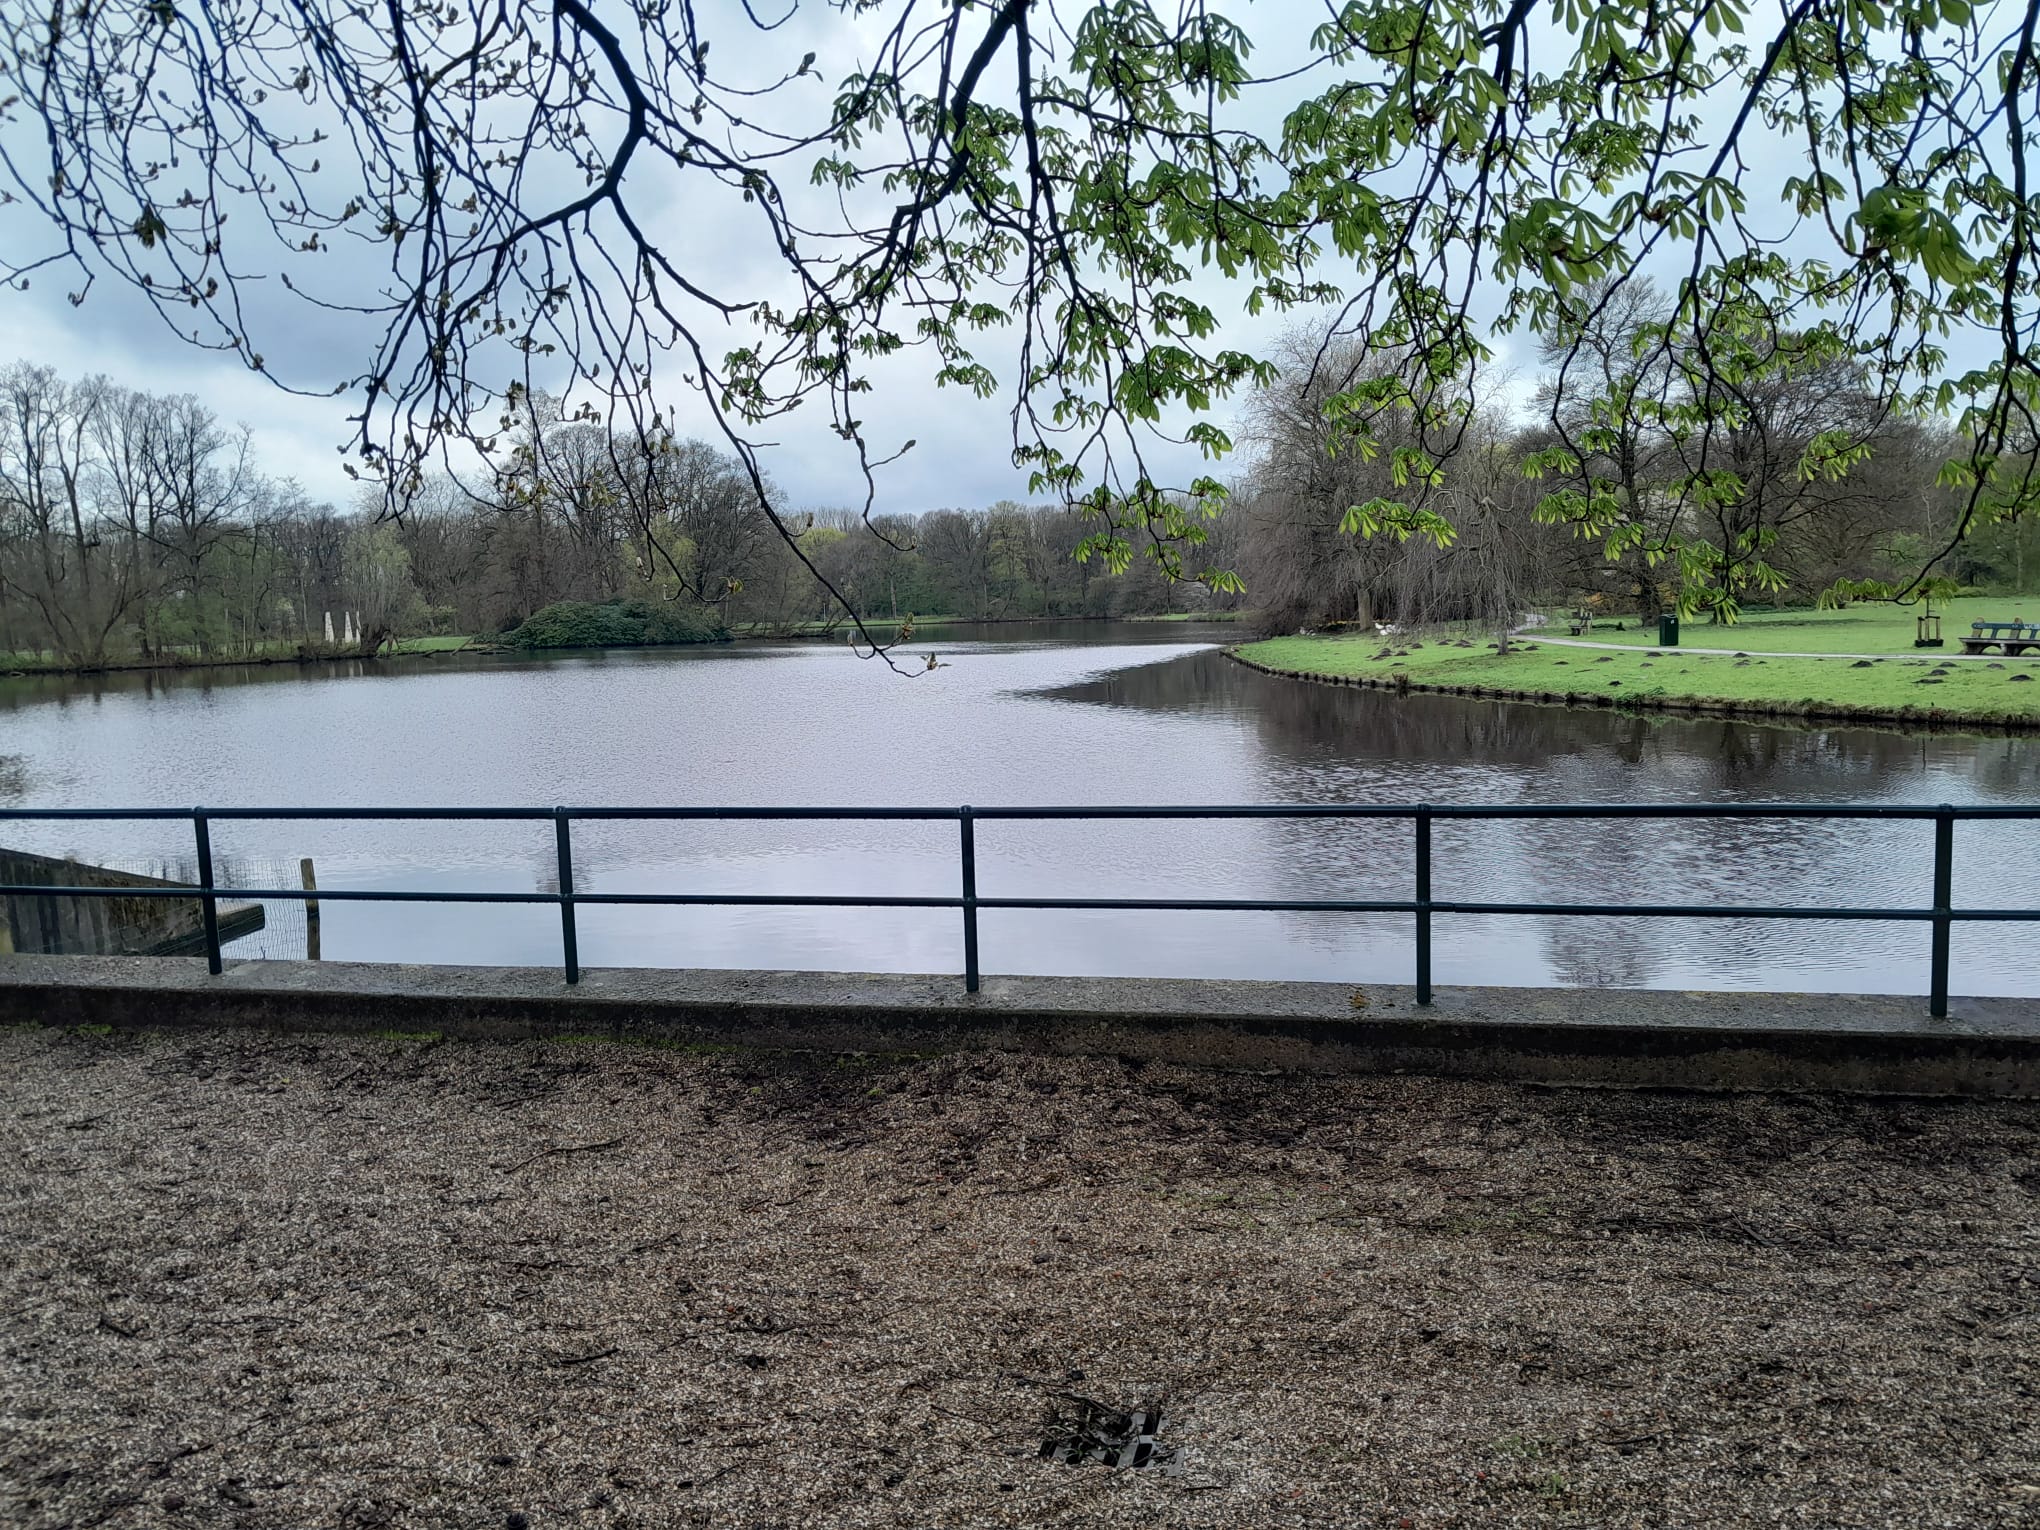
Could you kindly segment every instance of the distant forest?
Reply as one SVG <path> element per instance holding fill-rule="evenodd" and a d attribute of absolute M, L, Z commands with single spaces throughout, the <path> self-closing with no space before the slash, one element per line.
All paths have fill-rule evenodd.
<path fill-rule="evenodd" d="M 253 459 L 248 434 L 189 395 L 159 396 L 22 362 L 0 370 L 0 653 L 19 663 L 173 662 L 334 651 L 357 620 L 356 652 L 402 636 L 504 634 L 555 601 L 664 600 L 701 625 L 770 632 L 827 629 L 848 619 L 1110 617 L 1247 608 L 1271 631 L 1367 619 L 1509 621 L 1528 604 L 1587 601 L 1644 615 L 1678 602 L 1811 602 L 1835 581 L 1904 576 L 1955 523 L 1957 497 L 1935 485 L 1950 444 L 1928 425 L 1880 416 L 1845 374 L 1787 373 L 1694 439 L 1669 408 L 1614 422 L 1568 418 L 1565 391 L 1547 379 L 1537 399 L 1545 421 L 1530 429 L 1494 410 L 1460 422 L 1426 501 L 1452 529 L 1449 537 L 1356 534 L 1353 508 L 1395 492 L 1387 459 L 1337 451 L 1321 405 L 1342 379 L 1314 345 L 1295 342 L 1281 383 L 1250 398 L 1244 411 L 1245 465 L 1198 555 L 1199 565 L 1238 572 L 1244 594 L 1217 594 L 1138 555 L 1121 573 L 1075 555 L 1098 523 L 1066 506 L 998 505 L 872 515 L 825 507 L 798 516 L 791 545 L 757 510 L 756 488 L 738 460 L 698 440 L 619 438 L 541 395 L 525 398 L 498 460 L 478 478 L 429 480 L 391 518 L 381 492 L 354 509 L 318 503 Z M 1964 583 L 2031 589 L 2023 525 L 1995 525 L 1942 566 Z M 1844 438 L 1860 446 L 1846 472 L 1808 472 L 1815 444 Z M 1619 334 L 1600 353 L 1620 365 Z"/>

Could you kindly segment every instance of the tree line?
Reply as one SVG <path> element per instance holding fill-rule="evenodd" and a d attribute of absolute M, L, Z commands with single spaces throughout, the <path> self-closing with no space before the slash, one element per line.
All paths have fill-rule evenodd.
<path fill-rule="evenodd" d="M 1061 503 L 863 515 L 847 509 L 804 511 L 785 535 L 760 507 L 777 495 L 740 456 L 657 429 L 619 432 L 540 393 L 517 396 L 493 453 L 472 472 L 423 478 L 391 519 L 380 495 L 340 510 L 259 469 L 245 428 L 227 424 L 191 395 L 160 396 L 21 362 L 0 371 L 0 652 L 47 654 L 73 665 L 323 653 L 421 634 L 501 635 L 557 601 L 664 600 L 711 626 L 765 632 L 828 631 L 857 617 L 890 633 L 910 618 L 1110 617 L 1250 608 L 1274 631 L 1344 622 L 1512 621 L 1529 604 L 1585 601 L 1648 618 L 1667 608 L 1731 619 L 1744 605 L 1902 581 L 1960 521 L 1963 493 L 1936 477 L 1952 450 L 1942 427 L 1883 407 L 1842 357 L 1785 355 L 1726 395 L 1720 377 L 1661 344 L 1649 287 L 1631 285 L 1592 309 L 1586 335 L 1550 350 L 1529 425 L 1495 403 L 1442 416 L 1400 402 L 1369 422 L 1378 450 L 1353 450 L 1336 405 L 1384 367 L 1381 355 L 1300 331 L 1279 351 L 1277 380 L 1250 396 L 1241 421 L 1250 461 L 1215 520 L 1186 509 L 1204 561 L 1242 576 L 1238 593 L 1171 576 L 1161 560 L 1087 557 L 1095 519 Z M 1945 565 L 1967 582 L 2025 586 L 2024 528 L 2003 522 L 1965 543 Z"/>
<path fill-rule="evenodd" d="M 92 666 L 119 660 L 247 657 L 278 640 L 323 641 L 323 613 L 359 611 L 361 625 L 386 632 L 412 617 L 402 549 L 389 528 L 312 503 L 296 484 L 259 471 L 246 427 L 228 425 L 192 395 L 165 396 L 116 386 L 100 376 L 68 381 L 50 367 L 17 362 L 0 371 L 0 653 L 50 656 L 66 664 Z"/>
<path fill-rule="evenodd" d="M 245 427 L 228 424 L 196 398 L 118 387 L 102 377 L 67 379 L 48 366 L 17 363 L 0 370 L 0 654 L 85 667 L 124 662 L 206 662 L 298 653 L 373 652 L 393 638 L 438 634 L 495 637 L 555 602 L 642 598 L 676 603 L 722 627 L 769 632 L 831 630 L 855 614 L 897 623 L 911 617 L 1098 617 L 1161 613 L 1206 595 L 1138 562 L 1118 575 L 1074 555 L 1091 527 L 1069 508 L 1011 504 L 863 518 L 844 509 L 809 512 L 791 542 L 767 520 L 743 462 L 704 443 L 661 435 L 620 437 L 569 415 L 543 394 L 524 399 L 500 461 L 471 475 L 425 480 L 392 519 L 378 494 L 349 509 L 315 501 L 294 482 L 261 471 Z"/>
<path fill-rule="evenodd" d="M 1476 407 L 1512 341 L 1556 354 L 1563 400 L 1545 443 L 1504 442 L 1546 475 L 1532 522 L 1584 529 L 1641 583 L 1668 582 L 1718 615 L 1869 547 L 1819 549 L 1818 520 L 1845 543 L 1885 512 L 1845 513 L 1837 485 L 1874 433 L 1897 459 L 1903 418 L 1929 407 L 1953 423 L 1943 485 L 1962 501 L 1903 582 L 1914 593 L 1978 531 L 2039 507 L 2040 12 L 1946 0 L 1897 7 L 1811 0 L 1760 12 L 1743 0 L 1613 0 L 1609 5 L 1338 0 L 1305 29 L 1285 15 L 1259 28 L 1206 6 L 1001 0 L 928 8 L 896 0 L 774 9 L 505 0 L 250 0 L 234 7 L 96 6 L 0 13 L 0 110 L 26 129 L 0 166 L 9 215 L 0 279 L 85 303 L 103 282 L 156 309 L 182 338 L 302 392 L 347 394 L 355 467 L 397 502 L 421 494 L 448 438 L 483 447 L 522 389 L 571 387 L 638 449 L 686 395 L 746 467 L 761 513 L 806 567 L 805 513 L 761 493 L 760 454 L 792 410 L 826 418 L 846 470 L 866 481 L 914 444 L 872 434 L 865 397 L 900 370 L 1007 402 L 1027 493 L 1092 511 L 1092 548 L 1116 563 L 1143 555 L 1228 593 L 1231 569 L 1188 561 L 1236 440 L 1219 419 L 1279 372 L 1248 315 L 1325 314 L 1364 363 L 1325 396 L 1351 446 L 1391 469 L 1359 523 L 1479 546 L 1489 587 L 1519 550 L 1445 512 L 1477 491 L 1433 493 L 1444 460 L 1495 435 Z M 1669 284 L 1627 355 L 1601 344 L 1651 271 Z M 339 314 L 359 332 L 340 375 L 292 326 Z M 1819 382 L 1845 389 L 1854 415 L 1791 419 Z M 1457 563 L 1425 574 L 1469 588 Z M 659 237 L 682 207 L 689 238 Z M 1283 66 L 1257 63 L 1274 32 Z"/>
<path fill-rule="evenodd" d="M 1649 619 L 1667 611 L 1731 623 L 1750 605 L 1819 603 L 1919 593 L 1919 570 L 1935 568 L 1939 585 L 2027 588 L 2026 530 L 2017 511 L 1984 523 L 1970 514 L 1974 484 L 1955 470 L 1969 445 L 1933 410 L 1897 408 L 1855 357 L 1818 332 L 1769 331 L 1737 338 L 1738 364 L 1725 365 L 1714 335 L 1680 330 L 1670 301 L 1642 280 L 1585 284 L 1567 310 L 1567 328 L 1547 339 L 1530 409 L 1513 414 L 1492 398 L 1434 408 L 1399 356 L 1318 331 L 1293 335 L 1277 356 L 1283 381 L 1249 399 L 1245 432 L 1257 455 L 1236 497 L 1242 569 L 1255 604 L 1279 628 L 1383 616 L 1410 625 L 1440 618 L 1505 620 L 1535 601 L 1584 603 Z M 1359 432 L 1349 423 L 1354 398 L 1386 398 Z"/>

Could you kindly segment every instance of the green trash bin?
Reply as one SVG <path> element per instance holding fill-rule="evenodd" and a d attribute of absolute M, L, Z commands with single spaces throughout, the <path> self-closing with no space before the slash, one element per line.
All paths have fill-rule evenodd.
<path fill-rule="evenodd" d="M 1660 615 L 1658 626 L 1658 646 L 1667 648 L 1679 646 L 1679 617 L 1674 614 Z"/>

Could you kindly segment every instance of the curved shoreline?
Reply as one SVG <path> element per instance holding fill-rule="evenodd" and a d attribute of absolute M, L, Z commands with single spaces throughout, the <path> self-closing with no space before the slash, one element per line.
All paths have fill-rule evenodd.
<path fill-rule="evenodd" d="M 1279 678 L 1402 694 L 1423 694 L 1635 713 L 1655 712 L 1681 716 L 1775 723 L 1827 723 L 1931 731 L 1989 732 L 2018 737 L 2040 733 L 2040 717 L 2018 718 L 1926 708 L 1905 708 L 1898 711 L 1811 702 L 1798 706 L 1704 698 L 1612 697 L 1597 692 L 1565 692 L 1468 685 L 1440 685 L 1400 678 L 1386 679 L 1357 675 L 1339 675 L 1278 667 L 1245 657 L 1236 645 L 1220 649 L 1226 658 L 1244 667 Z"/>
<path fill-rule="evenodd" d="M 829 641 L 854 630 L 846 624 L 825 632 L 730 631 L 726 636 L 678 642 L 521 649 L 494 639 L 476 639 L 461 647 L 404 652 L 365 653 L 358 650 L 323 653 L 278 653 L 227 657 L 111 659 L 97 664 L 43 664 L 22 668 L 0 667 L 0 679 L 81 678 L 103 675 L 152 672 L 177 673 L 202 669 L 298 666 L 303 668 L 332 663 L 441 658 L 453 655 L 507 654 L 526 657 L 606 651 L 709 647 L 727 643 Z M 1177 616 L 1042 616 L 987 618 L 945 617 L 918 620 L 915 628 L 1089 624 L 1194 625 L 1199 623 L 1232 624 L 1245 619 L 1236 613 L 1200 614 Z M 869 624 L 886 625 L 892 619 L 881 619 Z"/>

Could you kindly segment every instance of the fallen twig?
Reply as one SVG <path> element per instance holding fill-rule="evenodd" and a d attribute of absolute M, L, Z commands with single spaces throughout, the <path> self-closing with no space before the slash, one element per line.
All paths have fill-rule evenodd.
<path fill-rule="evenodd" d="M 598 1142 L 556 1146 L 541 1150 L 507 1169 L 505 1173 L 516 1173 L 547 1157 L 606 1150 L 621 1146 L 626 1139 L 621 1137 Z"/>
<path fill-rule="evenodd" d="M 595 1362 L 615 1355 L 620 1351 L 616 1345 L 605 1349 L 588 1354 L 557 1359 L 551 1362 L 555 1366 L 569 1366 Z"/>

